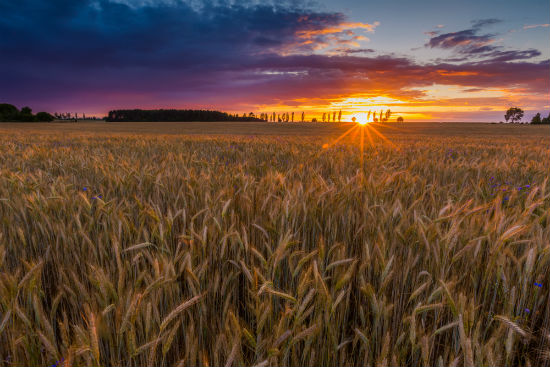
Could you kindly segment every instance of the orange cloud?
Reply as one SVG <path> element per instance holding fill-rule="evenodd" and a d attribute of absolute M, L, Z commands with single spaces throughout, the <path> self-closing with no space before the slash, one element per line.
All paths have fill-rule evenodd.
<path fill-rule="evenodd" d="M 363 29 L 369 32 L 374 32 L 374 30 L 380 23 L 377 21 L 372 24 L 356 22 L 345 22 L 335 26 L 318 29 L 310 30 L 301 30 L 296 32 L 296 35 L 301 38 L 309 38 L 320 35 L 324 35 L 340 33 L 345 33 L 348 35 L 353 35 L 353 32 L 349 31 L 352 29 Z"/>
<path fill-rule="evenodd" d="M 443 76 L 471 76 L 480 74 L 478 72 L 468 71 L 453 71 L 441 70 L 437 70 L 438 74 L 439 74 Z"/>
<path fill-rule="evenodd" d="M 531 29 L 541 27 L 550 27 L 550 24 L 535 24 L 531 25 L 526 25 L 522 28 L 525 29 Z"/>

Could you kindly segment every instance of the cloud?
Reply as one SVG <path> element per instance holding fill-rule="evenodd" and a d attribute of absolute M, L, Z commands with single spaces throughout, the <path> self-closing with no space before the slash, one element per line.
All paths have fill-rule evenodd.
<path fill-rule="evenodd" d="M 376 20 L 373 24 L 356 22 L 355 23 L 342 21 L 342 19 L 338 19 L 332 24 L 320 24 L 314 22 L 304 29 L 296 30 L 296 41 L 287 45 L 281 52 L 283 55 L 296 54 L 302 53 L 309 50 L 319 50 L 326 49 L 335 45 L 347 45 L 353 47 L 360 47 L 359 41 L 367 42 L 371 40 L 363 35 L 356 35 L 357 30 L 365 32 L 373 33 L 375 29 L 380 23 Z M 300 22 L 311 20 L 311 15 L 300 18 Z M 346 40 L 345 36 L 353 38 Z"/>
<path fill-rule="evenodd" d="M 454 54 L 450 57 L 445 59 L 445 61 L 452 62 L 470 61 L 474 63 L 474 59 L 482 59 L 489 60 L 494 62 L 499 61 L 504 62 L 509 61 L 529 59 L 535 57 L 540 56 L 541 52 L 535 49 L 521 50 L 506 50 L 501 46 L 496 45 L 497 40 L 494 34 L 479 34 L 481 28 L 490 25 L 502 22 L 497 19 L 483 19 L 481 20 L 472 21 L 473 27 L 469 29 L 441 34 L 434 32 L 429 32 L 430 38 L 425 47 L 451 50 Z"/>
<path fill-rule="evenodd" d="M 522 28 L 525 29 L 530 29 L 542 27 L 550 27 L 550 24 L 546 23 L 548 24 L 538 24 L 526 25 Z"/>
<path fill-rule="evenodd" d="M 334 50 L 335 53 L 340 54 L 350 55 L 354 54 L 373 53 L 375 52 L 375 50 L 370 48 L 339 48 Z"/>
<path fill-rule="evenodd" d="M 490 18 L 488 19 L 483 19 L 475 20 L 471 21 L 472 25 L 472 28 L 477 29 L 478 29 L 492 25 L 497 24 L 502 22 L 502 20 L 494 18 Z"/>
<path fill-rule="evenodd" d="M 469 29 L 460 31 L 447 33 L 439 35 L 434 35 L 425 46 L 432 48 L 454 49 L 458 52 L 464 54 L 472 54 L 489 51 L 494 49 L 494 47 L 490 46 L 494 41 L 494 35 L 490 34 L 480 35 L 477 34 L 477 29 Z"/>
<path fill-rule="evenodd" d="M 459 65 L 443 59 L 422 65 L 410 57 L 376 53 L 374 49 L 357 47 L 377 27 L 377 23 L 350 23 L 344 14 L 314 11 L 296 2 L 271 4 L 241 1 L 237 4 L 204 2 L 200 9 L 180 1 L 122 3 L 103 0 L 5 0 L 0 2 L 0 54 L 11 56 L 0 58 L 0 99 L 20 105 L 32 105 L 35 110 L 101 112 L 114 108 L 198 107 L 248 111 L 256 106 L 271 105 L 295 106 L 313 101 L 333 101 L 345 95 L 364 93 L 371 96 L 385 95 L 417 102 L 426 97 L 422 89 L 435 84 L 476 88 L 525 89 L 526 93 L 548 96 L 550 90 L 547 75 L 549 61 L 529 62 L 529 58 L 540 55 L 537 50 L 505 50 L 493 47 L 491 35 L 479 34 L 477 30 L 440 34 L 430 40 L 432 47 L 457 51 L 463 62 Z M 476 54 L 486 58 L 468 62 L 467 57 Z"/>
<path fill-rule="evenodd" d="M 425 32 L 424 33 L 424 34 L 430 36 L 430 37 L 434 37 L 439 34 L 440 34 L 440 31 L 427 31 Z"/>
<path fill-rule="evenodd" d="M 485 54 L 486 57 L 490 57 L 492 62 L 502 62 L 518 60 L 528 59 L 542 55 L 541 52 L 535 49 L 529 49 L 527 50 L 507 50 L 509 51 L 494 50 L 490 52 Z"/>

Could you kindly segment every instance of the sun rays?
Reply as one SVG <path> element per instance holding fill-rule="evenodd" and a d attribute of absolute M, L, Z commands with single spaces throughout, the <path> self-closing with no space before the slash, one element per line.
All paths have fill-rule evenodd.
<path fill-rule="evenodd" d="M 376 143 L 375 138 L 379 138 L 379 140 L 397 150 L 401 150 L 398 146 L 387 138 L 379 129 L 382 128 L 389 128 L 393 130 L 408 131 L 398 127 L 388 126 L 388 124 L 380 124 L 368 120 L 367 114 L 357 114 L 352 117 L 354 117 L 354 122 L 352 126 L 331 142 L 323 144 L 322 149 L 318 154 L 321 154 L 342 141 L 345 137 L 349 137 L 349 141 L 352 145 L 359 138 L 360 166 L 361 178 L 364 174 L 365 137 L 366 134 L 367 142 L 369 147 L 375 147 Z M 371 130 L 373 134 L 371 136 Z"/>

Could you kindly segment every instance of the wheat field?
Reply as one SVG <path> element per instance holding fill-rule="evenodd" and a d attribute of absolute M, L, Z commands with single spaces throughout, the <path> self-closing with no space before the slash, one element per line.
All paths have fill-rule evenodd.
<path fill-rule="evenodd" d="M 285 136 L 228 134 L 212 136 L 63 131 L 63 127 L 48 131 L 26 127 L 22 131 L 4 130 L 0 138 L 0 317 L 0 366 L 45 366 L 59 362 L 67 366 L 461 366 L 550 366 L 550 198 L 548 129 L 541 128 L 530 134 L 473 134 L 415 133 L 414 128 L 397 132 L 385 130 L 389 143 L 373 133 L 362 157 L 358 140 L 352 137 L 323 149 L 336 135 Z M 495 131 L 507 126 L 475 127 Z"/>

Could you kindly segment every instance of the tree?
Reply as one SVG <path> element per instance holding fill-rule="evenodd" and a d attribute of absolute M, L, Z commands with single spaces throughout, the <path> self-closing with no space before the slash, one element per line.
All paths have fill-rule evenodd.
<path fill-rule="evenodd" d="M 325 122 L 326 117 L 326 113 L 323 113 L 322 118 L 322 122 Z"/>
<path fill-rule="evenodd" d="M 304 122 L 305 118 L 305 112 L 303 111 L 301 115 L 301 122 Z"/>
<path fill-rule="evenodd" d="M 30 122 L 34 121 L 34 117 L 32 113 L 32 109 L 29 107 L 26 106 L 22 108 L 18 118 L 19 121 Z"/>
<path fill-rule="evenodd" d="M 532 118 L 531 123 L 532 124 L 540 124 L 542 123 L 541 118 L 541 117 L 540 113 L 538 113 Z"/>
<path fill-rule="evenodd" d="M 352 116 L 352 122 L 354 122 L 355 123 L 357 119 L 356 119 L 355 115 L 353 118 Z"/>
<path fill-rule="evenodd" d="M 46 112 L 38 112 L 36 115 L 36 120 L 42 122 L 50 122 L 54 120 L 54 116 Z"/>
<path fill-rule="evenodd" d="M 0 121 L 16 121 L 19 114 L 19 111 L 14 105 L 8 104 L 0 104 Z"/>
<path fill-rule="evenodd" d="M 291 122 L 294 122 L 294 112 L 292 112 L 291 117 Z"/>
<path fill-rule="evenodd" d="M 338 121 L 340 124 L 342 115 L 342 110 L 339 110 L 338 117 Z"/>
<path fill-rule="evenodd" d="M 403 123 L 404 121 L 403 117 L 399 116 L 397 119 L 398 124 L 399 123 Z"/>
<path fill-rule="evenodd" d="M 504 117 L 507 122 L 510 120 L 511 123 L 515 123 L 517 121 L 521 121 L 522 118 L 524 114 L 523 110 L 517 107 L 513 107 L 509 108 L 504 116 Z"/>
<path fill-rule="evenodd" d="M 542 119 L 541 124 L 550 124 L 550 112 L 548 116 L 548 117 Z"/>

